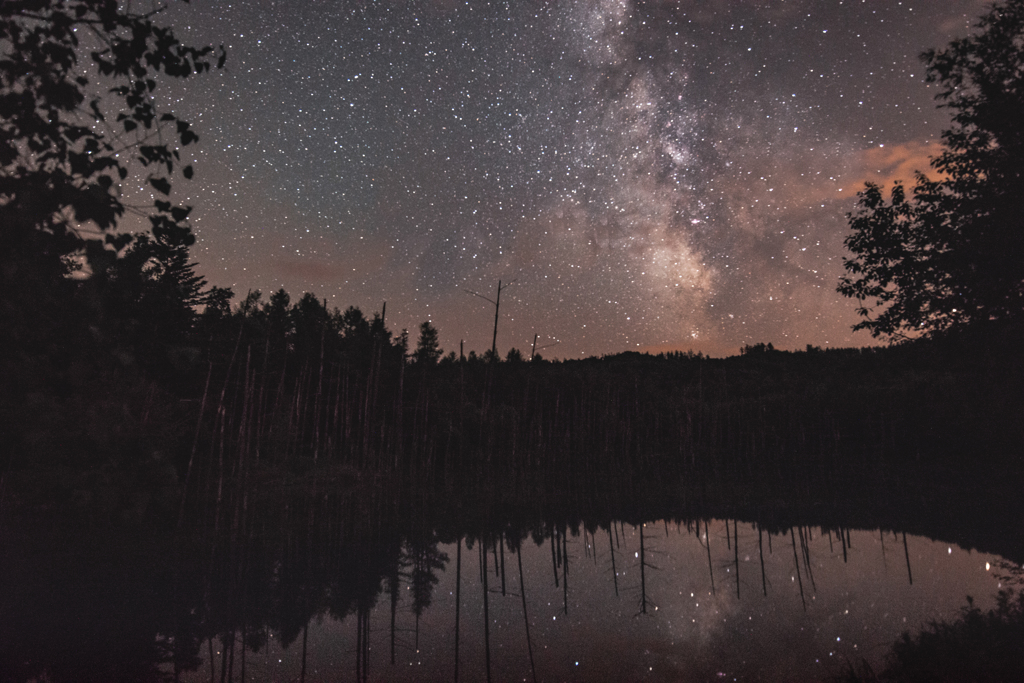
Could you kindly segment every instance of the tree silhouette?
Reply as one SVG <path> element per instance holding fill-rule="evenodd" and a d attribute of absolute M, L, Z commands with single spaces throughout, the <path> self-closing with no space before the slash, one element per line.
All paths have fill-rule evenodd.
<path fill-rule="evenodd" d="M 210 293 L 203 291 L 207 281 L 195 272 L 195 263 L 190 262 L 188 248 L 182 243 L 171 243 L 164 235 L 153 238 L 146 234 L 140 234 L 122 257 L 111 261 L 102 273 L 97 272 L 98 279 L 106 279 L 107 313 L 121 318 L 131 329 L 114 330 L 142 346 L 183 343 L 189 336 L 197 317 L 196 307 L 207 303 Z M 227 307 L 230 299 L 230 290 L 219 290 L 213 305 Z"/>
<path fill-rule="evenodd" d="M 229 288 L 218 287 L 214 286 L 205 294 L 206 306 L 203 315 L 219 319 L 228 317 L 231 313 L 230 306 L 230 302 L 234 295 L 233 291 Z M 244 316 L 247 312 L 255 310 L 251 294 L 255 294 L 257 302 L 260 294 L 259 289 L 247 296 L 245 301 L 240 304 L 239 312 Z"/>
<path fill-rule="evenodd" d="M 113 282 L 89 282 L 113 269 L 137 284 L 135 291 L 114 296 L 123 300 L 159 300 L 157 288 L 191 284 L 187 248 L 195 241 L 188 224 L 190 207 L 172 204 L 169 195 L 173 176 L 192 178 L 192 168 L 181 160 L 181 150 L 199 139 L 187 122 L 159 107 L 160 81 L 209 71 L 216 59 L 213 49 L 184 46 L 170 29 L 157 24 L 159 10 L 139 14 L 131 4 L 107 0 L 5 0 L 0 3 L 0 337 L 0 374 L 9 380 L 3 390 L 17 407 L 20 392 L 50 391 L 67 383 L 67 369 L 77 362 L 99 369 L 115 345 L 139 347 L 140 339 L 155 325 L 165 330 L 180 322 L 182 334 L 187 334 L 195 311 L 171 306 L 182 317 L 175 321 L 154 315 L 138 316 L 138 305 L 121 312 L 110 306 Z M 152 232 L 151 241 L 139 249 L 160 252 L 143 258 L 141 251 L 119 264 L 133 236 L 116 232 L 118 221 L 130 210 L 148 215 Z M 122 196 L 121 185 L 129 182 L 150 187 L 158 198 L 148 210 L 128 206 Z M 127 273 L 132 265 L 158 266 L 164 273 Z M 223 49 L 216 66 L 223 66 Z M 127 330 L 130 338 L 117 338 Z"/>
<path fill-rule="evenodd" d="M 287 347 L 294 328 L 293 322 L 289 313 L 290 295 L 282 288 L 272 294 L 262 310 L 267 322 L 268 332 L 271 348 L 278 352 L 283 352 Z"/>
<path fill-rule="evenodd" d="M 292 308 L 290 312 L 294 334 L 294 347 L 297 353 L 306 360 L 313 359 L 320 354 L 324 344 L 329 320 L 329 314 L 326 307 L 313 293 L 305 292 Z"/>
<path fill-rule="evenodd" d="M 154 15 L 132 12 L 131 6 L 109 0 L 6 0 L 0 7 L 0 221 L 4 271 L 36 271 L 41 268 L 49 278 L 66 273 L 68 255 L 83 254 L 91 259 L 104 257 L 105 245 L 124 246 L 130 238 L 109 233 L 125 211 L 118 185 L 129 176 L 128 159 L 135 158 L 146 172 L 147 183 L 161 195 L 170 194 L 170 179 L 180 162 L 180 149 L 198 140 L 189 123 L 157 109 L 154 93 L 159 75 L 182 78 L 210 69 L 211 47 L 198 49 L 181 44 L 170 29 L 154 24 Z M 155 235 L 188 245 L 193 241 L 186 223 L 190 209 L 157 199 L 150 218 Z M 91 82 L 79 59 L 84 50 L 78 36 L 87 34 L 93 71 L 106 81 L 114 81 L 106 98 L 86 101 Z M 184 177 L 192 178 L 191 165 L 179 169 Z M 104 112 L 117 112 L 112 122 Z M 223 66 L 223 49 L 217 65 Z"/>
<path fill-rule="evenodd" d="M 438 331 L 428 320 L 420 324 L 420 332 L 416 350 L 413 355 L 414 360 L 418 364 L 426 366 L 436 364 L 443 354 L 443 350 L 440 348 L 438 340 Z"/>
<path fill-rule="evenodd" d="M 838 292 L 857 299 L 862 320 L 853 327 L 895 339 L 970 327 L 989 321 L 1019 319 L 1024 311 L 1024 125 L 1024 0 L 1010 0 L 993 6 L 977 25 L 979 33 L 951 43 L 945 50 L 923 53 L 928 82 L 939 84 L 939 106 L 952 111 L 952 127 L 943 133 L 943 152 L 930 163 L 938 178 L 933 180 L 918 172 L 914 188 L 908 193 L 901 180 L 895 183 L 887 202 L 879 185 L 868 183 L 848 219 L 853 232 L 844 242 L 855 257 L 843 260 L 848 274 L 840 279 Z"/>

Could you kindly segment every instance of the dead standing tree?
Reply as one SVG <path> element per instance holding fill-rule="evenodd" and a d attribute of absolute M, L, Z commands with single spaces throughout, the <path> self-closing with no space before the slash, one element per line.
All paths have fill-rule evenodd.
<path fill-rule="evenodd" d="M 499 279 L 498 284 L 496 298 L 493 300 L 477 292 L 470 290 L 466 290 L 466 292 L 487 301 L 495 306 L 495 314 L 492 341 L 492 360 L 498 360 L 496 349 L 496 338 L 498 326 L 500 305 L 500 299 L 502 290 L 513 284 L 516 280 L 511 281 L 504 285 Z"/>
<path fill-rule="evenodd" d="M 559 343 L 558 341 L 538 347 L 537 348 L 537 343 L 539 335 L 535 333 L 533 341 L 530 359 L 532 361 L 536 360 L 537 356 L 537 351 L 554 346 L 555 346 Z"/>

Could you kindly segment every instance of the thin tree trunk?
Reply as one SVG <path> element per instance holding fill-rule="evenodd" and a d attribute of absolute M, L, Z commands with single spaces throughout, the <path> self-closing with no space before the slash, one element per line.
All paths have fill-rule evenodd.
<path fill-rule="evenodd" d="M 908 571 L 908 577 L 910 585 L 914 584 L 913 583 L 909 553 L 907 542 L 906 534 L 907 533 L 903 532 L 903 542 L 905 553 L 906 562 Z"/>
<path fill-rule="evenodd" d="M 759 551 L 762 579 L 763 593 L 766 598 L 767 595 L 765 567 L 763 554 L 762 531 L 759 525 L 758 529 L 759 537 Z"/>
<path fill-rule="evenodd" d="M 612 532 L 610 527 L 608 531 L 612 567 L 613 573 L 613 581 L 616 598 L 619 595 L 617 581 L 617 574 L 615 562 L 615 550 L 612 539 Z M 614 521 L 611 525 L 614 526 Z"/>
<path fill-rule="evenodd" d="M 458 683 L 459 679 L 459 656 L 460 634 L 461 583 L 461 565 L 462 543 L 462 537 L 460 536 L 457 543 L 456 591 L 455 598 L 455 657 L 454 682 Z"/>
<path fill-rule="evenodd" d="M 710 546 L 710 535 L 708 521 L 705 519 L 705 526 L 706 546 L 709 569 L 709 573 L 711 581 L 712 594 L 715 595 L 715 587 L 713 575 L 713 569 Z"/>
<path fill-rule="evenodd" d="M 791 534 L 795 566 L 795 571 L 798 582 L 802 602 L 804 611 L 806 612 L 806 603 L 803 588 L 799 560 L 797 553 L 795 533 L 791 526 Z"/>
<path fill-rule="evenodd" d="M 491 663 L 489 633 L 489 595 L 488 582 L 487 553 L 485 541 L 481 538 L 480 542 L 482 567 L 481 568 L 481 574 L 483 578 L 483 596 L 484 616 L 485 654 L 487 681 L 490 683 L 491 679 Z"/>
<path fill-rule="evenodd" d="M 740 596 L 739 561 L 738 558 L 738 523 L 734 518 L 733 532 L 734 558 L 734 562 L 736 577 L 736 586 L 737 600 Z"/>
<path fill-rule="evenodd" d="M 527 603 L 525 595 L 525 589 L 521 556 L 521 546 L 516 552 L 518 564 L 520 583 L 520 592 L 522 601 L 526 636 L 533 680 L 536 683 L 537 679 L 535 666 L 529 629 L 529 621 L 527 613 Z"/>

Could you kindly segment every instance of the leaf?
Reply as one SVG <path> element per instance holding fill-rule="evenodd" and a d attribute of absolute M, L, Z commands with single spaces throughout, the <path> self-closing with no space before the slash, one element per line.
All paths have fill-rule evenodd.
<path fill-rule="evenodd" d="M 192 210 L 192 207 L 185 206 L 187 207 L 174 207 L 171 211 L 171 215 L 173 219 L 178 222 L 181 222 L 187 219 L 188 216 Z"/>
<path fill-rule="evenodd" d="M 155 189 L 164 194 L 167 195 L 171 192 L 171 186 L 167 179 L 160 177 L 150 177 L 149 182 Z"/>
<path fill-rule="evenodd" d="M 130 233 L 118 233 L 116 234 L 107 234 L 105 237 L 105 242 L 110 245 L 113 246 L 116 251 L 119 251 L 132 242 L 134 238 Z"/>

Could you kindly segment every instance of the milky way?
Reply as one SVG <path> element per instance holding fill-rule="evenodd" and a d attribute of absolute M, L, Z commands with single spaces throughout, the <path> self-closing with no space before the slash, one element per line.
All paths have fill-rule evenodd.
<path fill-rule="evenodd" d="M 196 156 L 197 180 L 177 185 L 176 197 L 194 205 L 195 256 L 208 279 L 243 296 L 249 289 L 313 291 L 334 306 L 357 305 L 370 312 L 387 300 L 387 321 L 393 331 L 433 320 L 445 348 L 489 349 L 493 309 L 469 290 L 493 298 L 498 280 L 515 282 L 503 292 L 499 350 L 528 349 L 536 333 L 547 355 L 570 357 L 632 350 L 694 349 L 722 355 L 762 340 L 783 348 L 869 344 L 871 337 L 850 334 L 855 305 L 834 292 L 842 267 L 845 218 L 865 180 L 909 179 L 914 168 L 925 169 L 949 116 L 936 108 L 918 54 L 966 33 L 985 5 L 974 0 L 899 2 L 892 0 L 654 2 L 599 0 L 588 2 L 392 2 L 294 1 L 194 2 L 165 16 L 189 42 L 226 45 L 227 69 L 172 88 L 169 100 L 203 135 Z"/>

